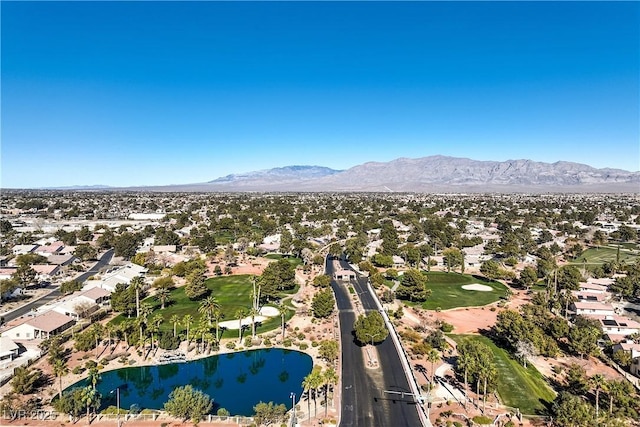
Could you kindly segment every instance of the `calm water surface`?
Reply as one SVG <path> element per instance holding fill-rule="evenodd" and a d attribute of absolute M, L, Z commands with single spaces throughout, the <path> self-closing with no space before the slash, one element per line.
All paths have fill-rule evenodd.
<path fill-rule="evenodd" d="M 174 388 L 189 384 L 209 395 L 214 401 L 213 415 L 220 408 L 225 408 L 233 415 L 254 415 L 253 407 L 260 401 L 267 402 L 271 401 L 291 407 L 290 393 L 294 392 L 298 401 L 301 392 L 303 379 L 312 370 L 312 358 L 308 355 L 297 351 L 280 349 L 261 349 L 209 357 L 184 363 L 139 367 L 129 367 L 101 373 L 101 379 L 97 387 L 102 396 L 101 409 L 116 404 L 115 389 L 120 387 L 120 407 L 128 409 L 131 405 L 136 404 L 142 409 L 162 409 L 169 395 Z M 69 387 L 86 386 L 86 379 Z"/>

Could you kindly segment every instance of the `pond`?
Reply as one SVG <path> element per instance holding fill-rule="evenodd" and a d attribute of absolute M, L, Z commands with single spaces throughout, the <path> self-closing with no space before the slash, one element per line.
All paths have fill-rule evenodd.
<path fill-rule="evenodd" d="M 313 362 L 309 355 L 297 351 L 273 348 L 254 350 L 218 355 L 187 362 L 138 367 L 129 367 L 101 373 L 101 379 L 96 386 L 102 397 L 100 410 L 112 405 L 116 405 L 116 387 L 120 392 L 120 408 L 128 409 L 133 405 L 138 405 L 142 409 L 162 409 L 170 394 L 174 388 L 189 384 L 209 395 L 214 400 L 213 415 L 220 408 L 226 408 L 230 414 L 250 416 L 254 414 L 253 407 L 260 401 L 286 405 L 289 410 L 291 406 L 290 392 L 295 393 L 297 401 L 302 391 L 302 381 L 311 371 Z M 81 380 L 68 388 L 87 386 L 87 380 Z"/>

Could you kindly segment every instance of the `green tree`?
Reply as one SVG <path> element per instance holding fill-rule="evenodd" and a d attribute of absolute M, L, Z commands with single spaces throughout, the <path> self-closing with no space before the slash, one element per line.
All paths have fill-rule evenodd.
<path fill-rule="evenodd" d="M 18 367 L 14 369 L 14 374 L 11 382 L 12 390 L 16 393 L 25 395 L 30 394 L 36 389 L 43 378 L 42 371 L 38 369 L 32 369 L 28 367 Z"/>
<path fill-rule="evenodd" d="M 330 285 L 331 281 L 331 277 L 325 274 L 321 275 L 319 275 L 314 278 L 312 282 L 313 286 L 320 287 L 327 287 Z"/>
<path fill-rule="evenodd" d="M 155 297 L 160 301 L 161 305 L 161 309 L 165 308 L 167 302 L 169 302 L 171 297 L 171 293 L 170 289 L 166 288 L 159 288 L 156 292 Z"/>
<path fill-rule="evenodd" d="M 359 315 L 359 316 L 354 325 L 355 335 L 357 341 L 362 344 L 373 343 L 371 344 L 379 343 L 385 340 L 389 334 L 389 332 L 380 313 L 376 311 L 372 311 L 364 315 Z"/>
<path fill-rule="evenodd" d="M 325 360 L 331 365 L 338 357 L 339 353 L 339 349 L 338 342 L 334 340 L 324 340 L 319 343 L 318 353 L 321 358 Z"/>
<path fill-rule="evenodd" d="M 400 299 L 415 301 L 424 301 L 431 295 L 431 290 L 427 289 L 427 276 L 418 270 L 416 269 L 410 269 L 403 274 L 403 275 L 400 283 L 396 290 L 396 297 Z"/>
<path fill-rule="evenodd" d="M 599 417 L 599 404 L 600 392 L 605 389 L 607 383 L 605 377 L 601 374 L 596 374 L 589 379 L 589 384 L 595 393 L 595 401 L 596 421 Z"/>
<path fill-rule="evenodd" d="M 60 292 L 63 294 L 67 295 L 80 290 L 82 289 L 82 285 L 81 283 L 74 280 L 70 280 L 62 283 L 60 287 Z"/>
<path fill-rule="evenodd" d="M 253 407 L 254 411 L 254 419 L 255 423 L 259 426 L 264 424 L 268 426 L 275 423 L 283 421 L 287 410 L 285 404 L 280 404 L 276 405 L 271 400 L 268 404 L 261 401 Z"/>
<path fill-rule="evenodd" d="M 328 399 L 329 387 L 334 385 L 338 383 L 339 378 L 337 373 L 333 367 L 329 366 L 324 372 L 322 376 L 323 377 L 325 401 L 325 418 L 327 417 L 328 403 Z"/>
<path fill-rule="evenodd" d="M 295 286 L 295 270 L 292 264 L 287 259 L 282 259 L 271 263 L 267 266 L 258 280 L 261 288 L 261 299 L 266 301 L 278 299 L 282 291 L 293 289 Z"/>
<path fill-rule="evenodd" d="M 175 388 L 169 395 L 169 400 L 164 404 L 164 408 L 167 413 L 184 421 L 191 419 L 194 423 L 198 423 L 203 417 L 211 411 L 213 407 L 213 403 L 210 396 L 195 388 L 190 385 Z"/>
<path fill-rule="evenodd" d="M 75 256 L 83 261 L 87 261 L 91 260 L 96 259 L 97 255 L 97 250 L 92 246 L 88 244 L 81 244 L 77 246 L 74 252 Z"/>
<path fill-rule="evenodd" d="M 20 284 L 24 286 L 28 286 L 32 284 L 36 280 L 37 274 L 35 270 L 29 265 L 23 264 L 24 265 L 19 265 L 15 272 L 12 274 L 12 278 Z"/>
<path fill-rule="evenodd" d="M 602 336 L 602 331 L 597 320 L 588 318 L 580 315 L 575 318 L 573 327 L 569 330 L 569 343 L 574 352 L 583 357 L 587 355 L 595 355 L 600 350 L 597 344 L 597 340 Z"/>
<path fill-rule="evenodd" d="M 562 427 L 588 427 L 592 426 L 595 419 L 595 415 L 592 406 L 577 396 L 567 392 L 561 392 L 554 401 L 552 406 L 552 410 L 555 425 Z"/>
<path fill-rule="evenodd" d="M 519 282 L 521 286 L 528 290 L 531 287 L 537 282 L 537 273 L 536 269 L 530 266 L 525 266 L 520 273 Z"/>
<path fill-rule="evenodd" d="M 133 257 L 136 253 L 138 245 L 140 244 L 142 240 L 140 235 L 128 232 L 124 232 L 119 236 L 116 237 L 114 243 L 114 255 L 118 257 L 122 257 L 125 259 L 129 259 Z"/>
<path fill-rule="evenodd" d="M 140 317 L 140 295 L 145 286 L 144 279 L 140 276 L 135 276 L 131 281 L 129 285 L 131 289 L 135 292 L 136 310 L 136 317 Z"/>
<path fill-rule="evenodd" d="M 184 290 L 187 297 L 192 300 L 196 300 L 206 295 L 210 291 L 206 286 L 206 278 L 203 270 L 198 269 L 193 271 L 186 276 L 186 284 Z"/>
<path fill-rule="evenodd" d="M 453 247 L 443 250 L 443 261 L 447 267 L 447 271 L 450 272 L 458 266 L 463 267 L 464 260 L 462 251 L 460 249 Z"/>
<path fill-rule="evenodd" d="M 330 288 L 326 288 L 316 293 L 312 300 L 312 304 L 311 304 L 314 317 L 319 318 L 325 318 L 329 317 L 332 313 L 334 309 L 335 301 L 332 290 Z"/>

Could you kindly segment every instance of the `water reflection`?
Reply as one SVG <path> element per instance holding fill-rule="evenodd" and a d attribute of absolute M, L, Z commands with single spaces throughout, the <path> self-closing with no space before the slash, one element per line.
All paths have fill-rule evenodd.
<path fill-rule="evenodd" d="M 120 406 L 127 409 L 132 405 L 138 405 L 143 409 L 162 409 L 171 391 L 176 387 L 188 384 L 205 392 L 214 400 L 213 414 L 220 408 L 226 408 L 231 414 L 244 415 L 253 415 L 253 407 L 260 401 L 282 403 L 289 408 L 291 404 L 290 393 L 294 391 L 298 396 L 302 391 L 301 384 L 304 377 L 311 371 L 312 363 L 310 356 L 296 351 L 280 349 L 243 351 L 244 357 L 238 357 L 234 354 L 210 357 L 185 363 L 143 367 L 129 367 L 102 373 L 102 379 L 97 385 L 98 391 L 103 395 L 102 408 L 115 404 L 112 398 L 115 394 L 110 392 L 120 388 Z M 82 386 L 87 382 L 83 380 L 74 386 Z"/>

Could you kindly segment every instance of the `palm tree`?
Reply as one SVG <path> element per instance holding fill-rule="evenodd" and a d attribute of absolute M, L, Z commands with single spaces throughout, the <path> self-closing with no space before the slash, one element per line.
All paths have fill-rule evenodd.
<path fill-rule="evenodd" d="M 173 325 L 173 337 L 176 337 L 177 333 L 177 325 L 180 321 L 178 316 L 175 314 L 171 316 L 170 321 Z"/>
<path fill-rule="evenodd" d="M 258 314 L 259 316 L 259 309 L 255 308 L 257 307 L 252 307 L 249 311 L 250 317 L 251 315 L 252 331 L 252 338 L 255 338 L 256 331 L 255 326 L 255 318 Z"/>
<path fill-rule="evenodd" d="M 112 339 L 113 334 L 115 333 L 117 329 L 114 325 L 110 323 L 106 323 L 104 326 L 105 332 L 107 333 L 108 339 L 109 347 L 112 347 L 113 344 Z"/>
<path fill-rule="evenodd" d="M 325 418 L 327 417 L 328 403 L 328 398 L 329 386 L 337 384 L 338 380 L 338 376 L 334 368 L 330 366 L 324 373 L 323 377 L 325 388 Z"/>
<path fill-rule="evenodd" d="M 154 336 L 155 334 L 159 334 L 160 329 L 160 325 L 163 323 L 164 319 L 162 315 L 158 313 L 152 318 L 149 329 L 151 334 L 151 348 L 153 351 L 154 345 Z"/>
<path fill-rule="evenodd" d="M 132 286 L 135 291 L 136 295 L 136 309 L 137 317 L 140 317 L 140 292 L 142 289 L 144 285 L 144 279 L 140 276 L 137 276 L 132 279 L 129 286 Z"/>
<path fill-rule="evenodd" d="M 207 320 L 209 326 L 212 326 L 212 320 L 214 311 L 220 309 L 220 305 L 214 296 L 210 295 L 205 299 L 201 301 L 197 311 L 202 314 Z"/>
<path fill-rule="evenodd" d="M 431 349 L 427 354 L 426 357 L 427 361 L 431 362 L 431 386 L 433 387 L 435 371 L 434 368 L 434 364 L 440 360 L 440 356 L 439 352 L 435 349 Z"/>
<path fill-rule="evenodd" d="M 91 330 L 94 336 L 95 342 L 96 352 L 95 356 L 97 360 L 99 354 L 98 349 L 99 351 L 99 342 L 101 339 L 104 333 L 104 329 L 101 323 L 94 323 L 91 328 Z"/>
<path fill-rule="evenodd" d="M 285 309 L 286 309 L 284 304 L 281 300 L 276 306 L 280 314 L 281 320 L 282 341 L 283 342 L 284 342 L 285 334 Z"/>
<path fill-rule="evenodd" d="M 313 371 L 306 376 L 304 378 L 302 382 L 303 391 L 307 393 L 308 414 L 308 418 L 311 418 L 310 409 L 311 391 L 313 384 Z"/>
<path fill-rule="evenodd" d="M 497 372 L 494 366 L 490 364 L 483 364 L 479 369 L 478 375 L 483 381 L 483 413 L 486 409 L 486 404 L 487 386 L 488 382 L 496 376 Z"/>
<path fill-rule="evenodd" d="M 52 368 L 54 374 L 59 380 L 59 397 L 62 398 L 62 377 L 69 373 L 68 365 L 66 359 L 58 358 L 53 361 Z"/>
<path fill-rule="evenodd" d="M 189 334 L 190 326 L 192 325 L 193 321 L 193 316 L 189 314 L 185 314 L 182 319 L 182 325 L 186 327 L 186 337 L 188 345 L 190 343 Z"/>
<path fill-rule="evenodd" d="M 597 374 L 590 378 L 589 383 L 591 387 L 595 390 L 596 406 L 596 421 L 599 416 L 599 397 L 600 391 L 604 389 L 607 383 L 605 377 L 601 374 Z"/>
<path fill-rule="evenodd" d="M 247 312 L 245 308 L 241 308 L 237 310 L 235 314 L 238 319 L 239 323 L 239 343 L 241 343 L 242 333 L 242 321 L 244 317 L 245 317 Z"/>
<path fill-rule="evenodd" d="M 313 390 L 314 408 L 314 416 L 317 416 L 317 400 L 316 398 L 318 393 L 318 389 L 323 386 L 324 380 L 321 367 L 317 366 L 312 369 L 312 373 L 311 386 Z"/>
<path fill-rule="evenodd" d="M 159 288 L 156 292 L 156 297 L 161 303 L 161 309 L 164 309 L 165 307 L 166 302 L 169 301 L 171 295 L 171 291 L 167 288 Z"/>
<path fill-rule="evenodd" d="M 145 338 L 143 334 L 143 327 L 147 325 L 148 320 L 148 316 L 150 315 L 153 310 L 152 306 L 148 304 L 142 304 L 139 311 L 139 315 L 137 321 L 139 329 L 140 335 L 140 344 L 144 347 Z"/>
<path fill-rule="evenodd" d="M 98 369 L 97 366 L 93 366 L 88 370 L 88 374 L 87 378 L 89 385 L 90 383 L 92 387 L 95 391 L 97 383 L 100 381 L 101 377 Z"/>
<path fill-rule="evenodd" d="M 218 344 L 220 339 L 219 334 L 219 323 L 222 318 L 224 318 L 224 314 L 218 309 L 216 309 L 213 313 L 213 318 L 215 322 L 216 333 L 215 336 L 216 344 Z"/>

